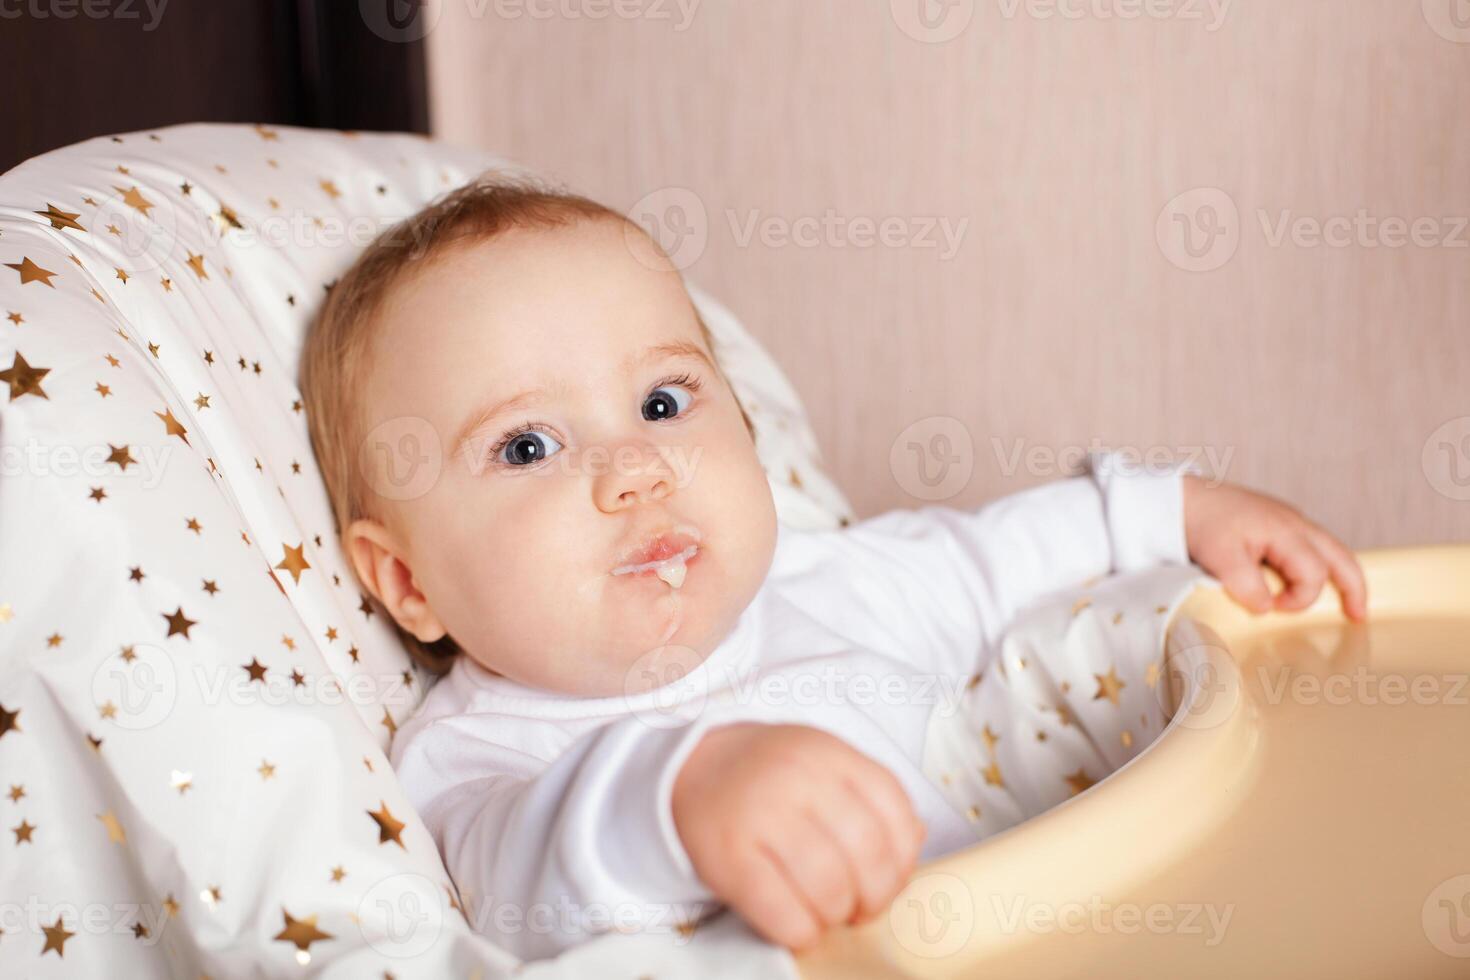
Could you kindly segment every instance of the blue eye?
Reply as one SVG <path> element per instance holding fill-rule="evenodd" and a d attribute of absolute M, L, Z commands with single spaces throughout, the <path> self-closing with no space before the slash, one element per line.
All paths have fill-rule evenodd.
<path fill-rule="evenodd" d="M 681 387 L 671 386 L 661 386 L 650 393 L 643 405 L 642 413 L 645 419 L 651 421 L 659 421 L 668 419 L 687 409 L 692 397 L 690 392 Z"/>
<path fill-rule="evenodd" d="M 511 466 L 527 466 L 541 461 L 553 455 L 562 448 L 561 444 L 547 433 L 540 431 L 523 431 L 510 437 L 497 452 L 500 461 Z"/>

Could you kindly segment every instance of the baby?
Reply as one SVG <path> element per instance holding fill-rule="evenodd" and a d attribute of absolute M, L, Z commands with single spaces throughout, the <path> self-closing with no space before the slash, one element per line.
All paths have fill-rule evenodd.
<path fill-rule="evenodd" d="M 392 616 L 415 658 L 442 677 L 393 740 L 391 759 L 410 799 L 435 839 L 475 928 L 523 958 L 546 957 L 605 930 L 672 929 L 719 905 L 734 909 L 764 938 L 800 951 L 836 924 L 864 922 L 885 910 L 919 862 L 973 843 L 976 835 L 920 769 L 931 699 L 917 696 L 921 682 L 974 675 L 1013 614 L 1042 595 L 1102 574 L 1194 560 L 1251 611 L 1305 608 L 1331 578 L 1350 619 L 1366 615 L 1365 583 L 1354 557 L 1337 539 L 1280 501 L 1178 472 L 1149 473 L 1108 466 L 1007 497 L 974 512 L 937 507 L 887 513 L 839 531 L 801 531 L 779 526 L 750 425 L 677 271 L 640 228 L 594 201 L 490 175 L 436 202 L 380 238 L 335 285 L 306 342 L 301 377 L 311 433 L 346 549 L 362 583 Z M 792 692 L 819 675 L 841 677 L 840 695 L 766 697 L 774 680 Z M 402 476 L 382 446 L 408 446 L 430 477 Z M 860 682 L 897 693 L 880 699 L 839 696 Z M 1261 565 L 1278 570 L 1285 588 L 1272 596 Z"/>

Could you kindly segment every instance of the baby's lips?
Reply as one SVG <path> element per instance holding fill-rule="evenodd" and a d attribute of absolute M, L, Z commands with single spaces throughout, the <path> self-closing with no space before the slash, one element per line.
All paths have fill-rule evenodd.
<path fill-rule="evenodd" d="M 613 575 L 652 569 L 658 563 L 681 556 L 687 561 L 698 550 L 701 537 L 697 529 L 689 525 L 679 525 L 644 540 L 622 554 L 612 570 Z"/>

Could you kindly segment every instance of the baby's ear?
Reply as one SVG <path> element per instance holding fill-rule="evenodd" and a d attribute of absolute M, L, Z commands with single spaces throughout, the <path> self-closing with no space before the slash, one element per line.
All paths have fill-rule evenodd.
<path fill-rule="evenodd" d="M 360 580 L 389 612 L 400 626 L 423 642 L 431 643 L 444 637 L 447 631 L 432 610 L 425 596 L 415 584 L 411 568 L 399 558 L 400 550 L 390 531 L 375 519 L 362 518 L 352 522 L 343 536 L 343 542 Z"/>

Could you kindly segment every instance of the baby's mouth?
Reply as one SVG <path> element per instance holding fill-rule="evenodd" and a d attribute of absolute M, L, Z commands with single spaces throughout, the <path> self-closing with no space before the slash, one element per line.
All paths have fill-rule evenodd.
<path fill-rule="evenodd" d="M 613 576 L 652 574 L 676 591 L 684 584 L 689 564 L 699 552 L 699 532 L 688 525 L 681 525 L 671 530 L 657 535 L 624 555 L 622 563 L 611 570 Z"/>

